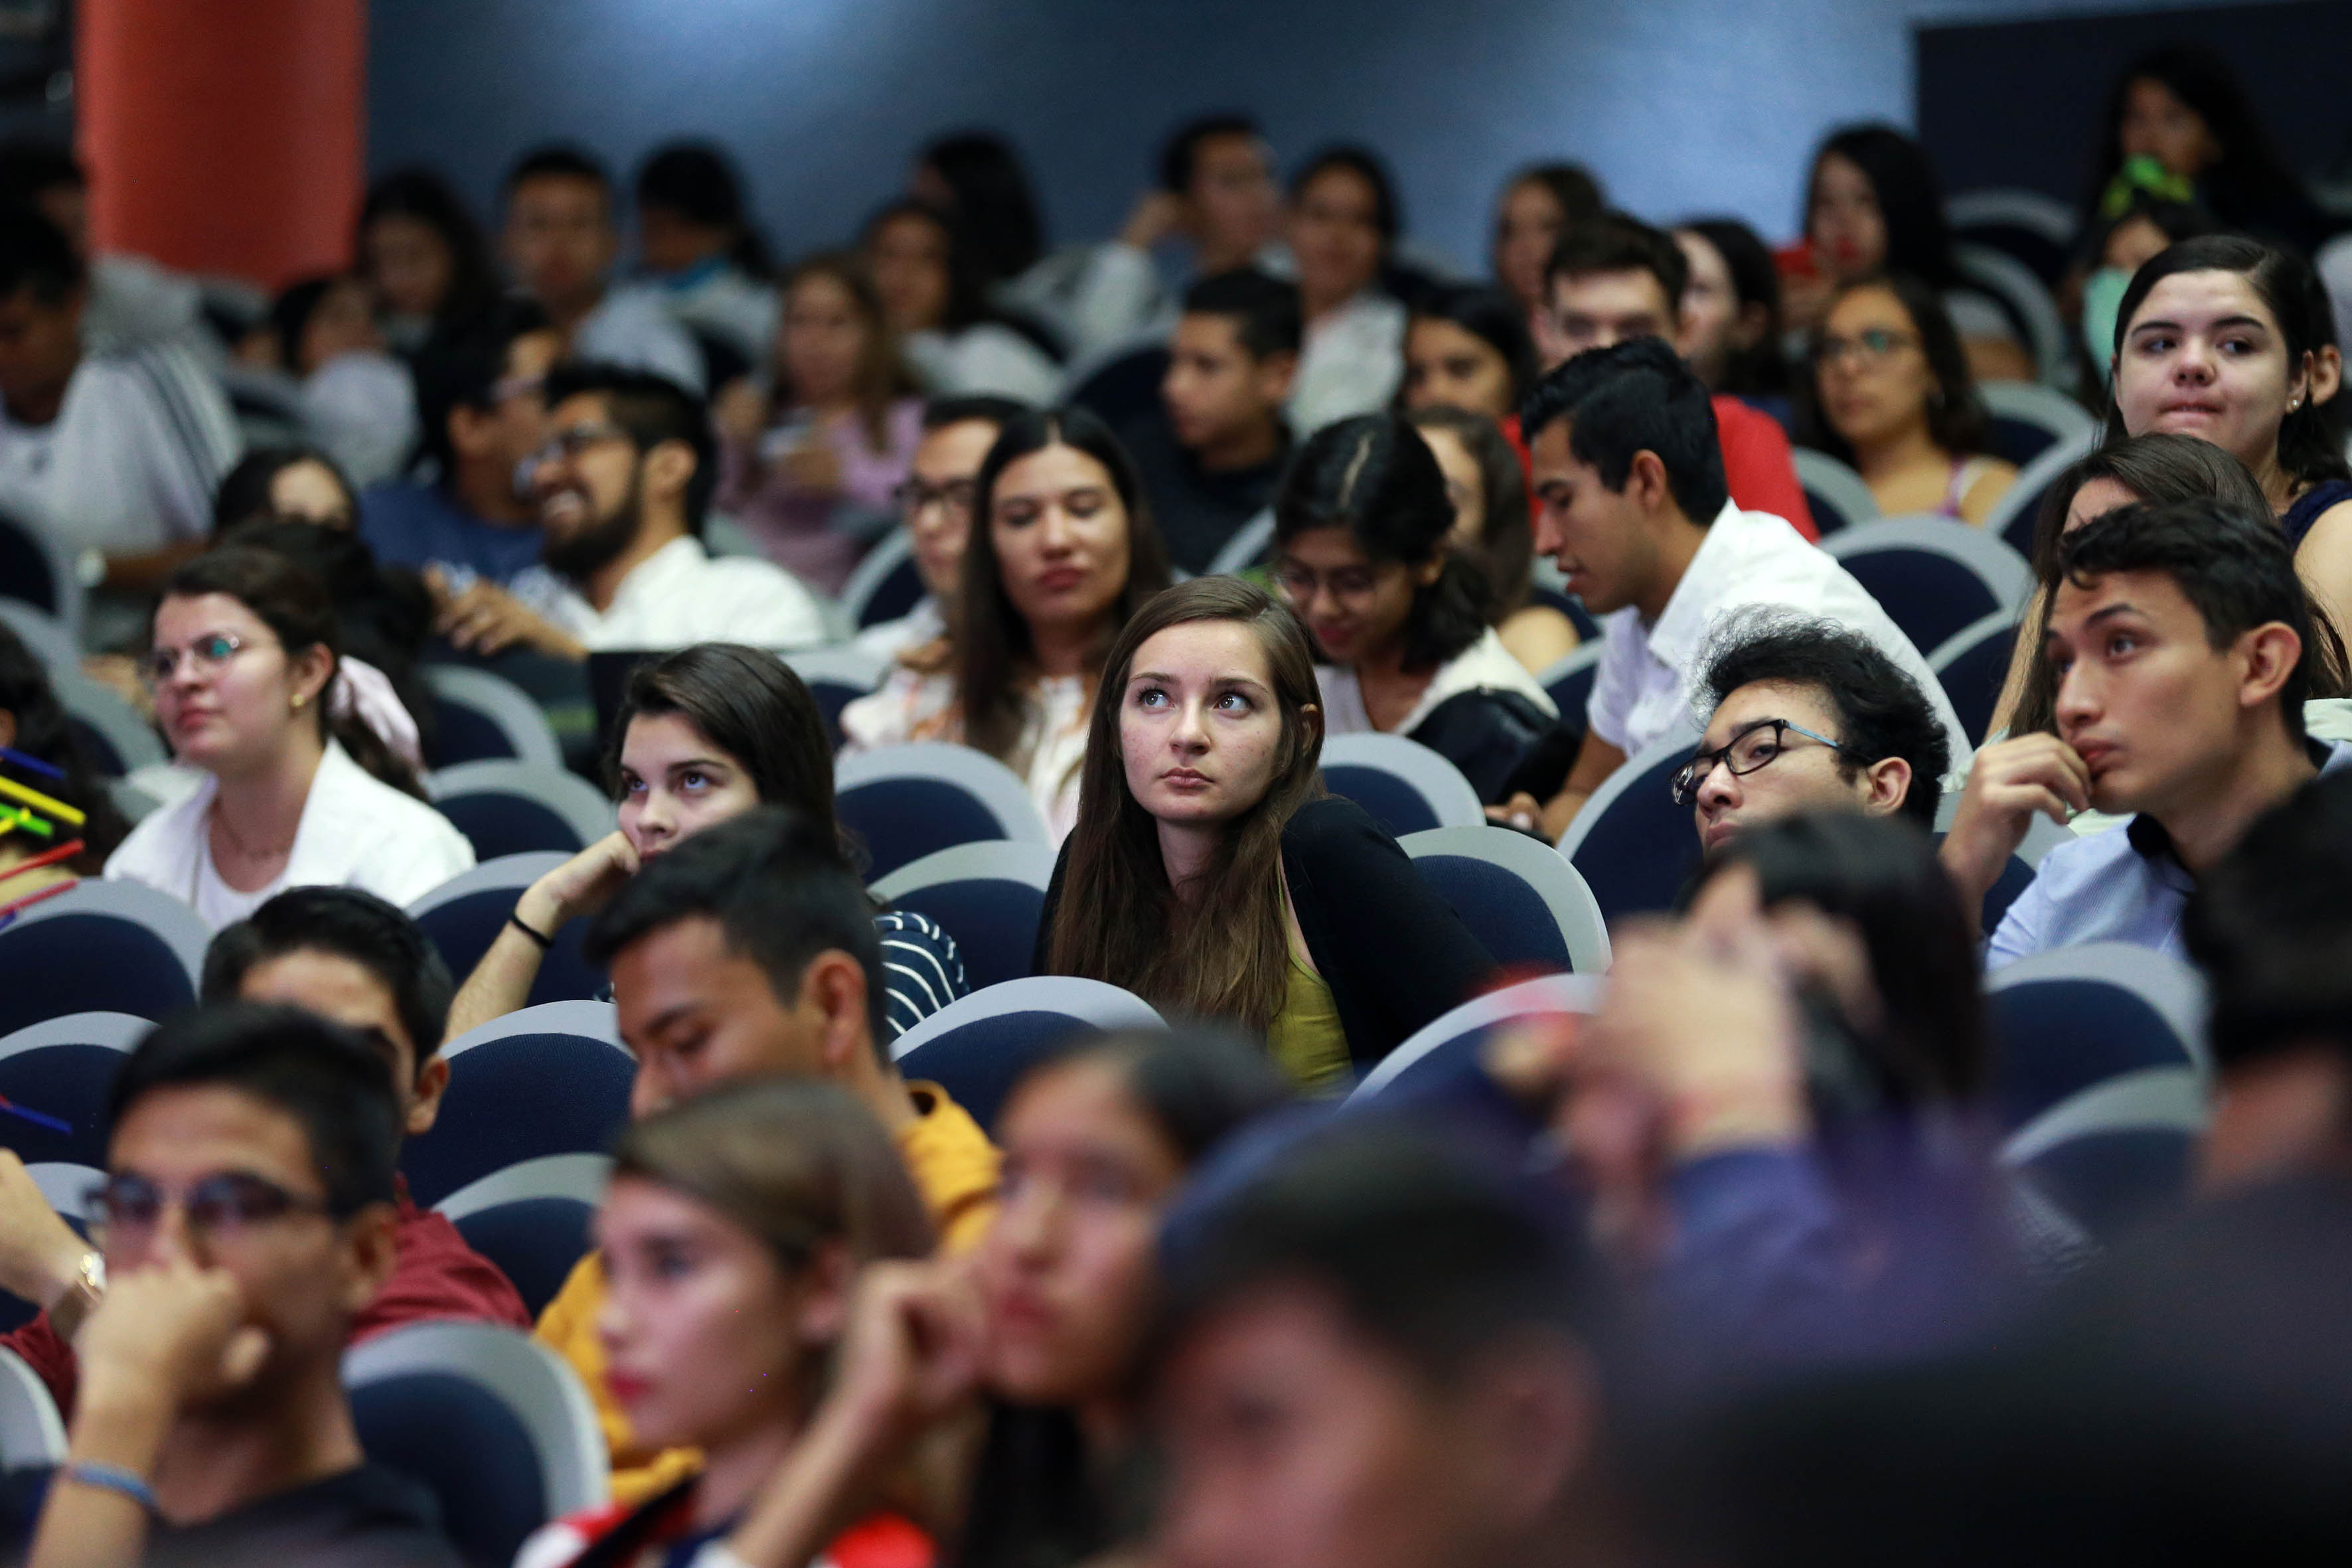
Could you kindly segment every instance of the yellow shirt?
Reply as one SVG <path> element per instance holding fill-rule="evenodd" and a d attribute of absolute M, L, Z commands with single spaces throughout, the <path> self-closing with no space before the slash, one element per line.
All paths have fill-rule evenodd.
<path fill-rule="evenodd" d="M 1329 986 L 1293 953 L 1289 963 L 1288 983 L 1283 1005 L 1268 1025 L 1268 1051 L 1276 1064 L 1298 1089 L 1308 1094 L 1329 1092 L 1343 1084 L 1352 1066 L 1342 1025 Z"/>
<path fill-rule="evenodd" d="M 908 1088 L 919 1119 L 897 1134 L 898 1147 L 946 1251 L 963 1254 L 977 1245 L 995 1215 L 999 1155 L 972 1118 L 934 1083 L 909 1083 Z M 698 1467 L 698 1450 L 677 1448 L 648 1453 L 637 1449 L 625 1417 L 606 1390 L 603 1350 L 595 1330 L 605 1288 L 599 1252 L 583 1257 L 537 1321 L 536 1338 L 564 1359 L 580 1376 L 597 1409 L 612 1467 L 613 1500 L 633 1506 L 669 1488 Z"/>

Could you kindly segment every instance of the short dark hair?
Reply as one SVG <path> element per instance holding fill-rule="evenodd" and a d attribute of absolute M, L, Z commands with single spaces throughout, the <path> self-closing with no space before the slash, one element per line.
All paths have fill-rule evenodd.
<path fill-rule="evenodd" d="M 1562 232 L 1544 271 L 1547 291 L 1559 278 L 1638 270 L 1654 276 L 1664 292 L 1669 310 L 1678 310 L 1688 283 L 1688 260 L 1671 235 L 1622 211 L 1609 210 L 1590 220 L 1570 224 Z"/>
<path fill-rule="evenodd" d="M 40 305 L 54 306 L 65 301 L 85 280 L 86 268 L 61 231 L 36 209 L 23 206 L 0 205 L 0 300 L 10 299 L 27 289 Z"/>
<path fill-rule="evenodd" d="M 128 1111 L 149 1094 L 177 1088 L 224 1087 L 268 1103 L 301 1123 L 333 1215 L 344 1218 L 373 1204 L 392 1204 L 402 1123 L 390 1069 L 383 1055 L 350 1031 L 298 1007 L 236 1002 L 184 1012 L 149 1032 L 118 1068 L 109 1100 L 109 1126 L 119 1130 Z"/>
<path fill-rule="evenodd" d="M 1000 428 L 1033 410 L 1030 405 L 1012 397 L 985 394 L 966 394 L 930 397 L 924 405 L 921 427 L 926 434 L 966 422 L 986 422 Z"/>
<path fill-rule="evenodd" d="M 452 330 L 436 332 L 419 352 L 413 364 L 421 451 L 433 459 L 444 485 L 453 482 L 457 458 L 448 429 L 450 416 L 460 406 L 482 412 L 494 405 L 496 390 L 507 374 L 512 346 L 518 339 L 551 328 L 545 311 L 534 300 L 503 296 Z"/>
<path fill-rule="evenodd" d="M 2352 1054 L 2352 966 L 2344 962 L 2352 946 L 2352 904 L 2342 894 L 2352 876 L 2352 775 L 2332 774 L 2313 780 L 2255 822 L 2221 861 L 2199 879 L 2184 918 L 2185 944 L 2210 987 L 2210 1037 L 2214 1056 L 2226 1069 L 2304 1043 L 2325 1042 L 2342 1053 Z"/>
<path fill-rule="evenodd" d="M 1319 176 L 1337 168 L 1350 171 L 1365 181 L 1374 196 L 1374 225 L 1386 250 L 1402 231 L 1402 216 L 1392 179 L 1381 159 L 1370 149 L 1356 145 L 1339 145 L 1324 149 L 1307 161 L 1293 177 L 1288 191 L 1295 201 Z"/>
<path fill-rule="evenodd" d="M 2298 636 L 2302 651 L 2277 699 L 2289 736 L 2305 739 L 2304 703 L 2314 697 L 2340 695 L 2344 683 L 2345 649 L 2326 613 L 2314 605 L 2295 570 L 2292 551 L 2270 517 L 2247 514 L 2218 500 L 2203 499 L 2129 505 L 2091 521 L 2063 541 L 2059 560 L 2060 580 L 2086 587 L 2088 580 L 2120 572 L 2158 572 L 2170 578 L 2198 611 L 2212 649 L 2223 650 L 2249 630 L 2273 622 L 2285 625 Z"/>
<path fill-rule="evenodd" d="M 407 914 L 380 898 L 352 887 L 306 887 L 288 889 L 265 901 L 246 919 L 221 930 L 205 953 L 200 995 L 206 1004 L 235 1001 L 245 978 L 256 965 L 297 952 L 320 952 L 344 958 L 362 966 L 390 993 L 403 1026 L 414 1043 L 415 1067 L 421 1069 L 444 1042 L 454 988 L 452 978 L 437 949 Z"/>
<path fill-rule="evenodd" d="M 1835 754 L 1841 776 L 1851 781 L 1860 770 L 1890 757 L 1900 757 L 1911 766 L 1911 783 L 1900 812 L 1932 830 L 1941 798 L 1941 782 L 1950 762 L 1948 739 L 1932 704 L 1915 679 L 1867 637 L 1836 622 L 1786 614 L 1736 616 L 1719 627 L 1706 658 L 1701 682 L 1710 713 L 1738 689 L 1761 682 L 1783 683 L 1815 689 L 1836 714 L 1840 749 Z"/>
<path fill-rule="evenodd" d="M 657 147 L 640 165 L 634 179 L 636 205 L 640 215 L 651 208 L 672 213 L 693 224 L 730 234 L 726 255 L 741 271 L 759 279 L 773 270 L 764 243 L 752 226 L 740 175 L 732 159 L 717 143 L 680 140 Z"/>
<path fill-rule="evenodd" d="M 1609 489 L 1622 490 L 1636 454 L 1646 449 L 1661 458 L 1674 499 L 1692 522 L 1706 528 L 1729 500 L 1717 428 L 1708 391 L 1664 340 L 1645 337 L 1585 352 L 1550 371 L 1522 404 L 1522 437 L 1531 442 L 1546 426 L 1563 417 L 1570 422 L 1570 450 L 1579 461 L 1594 468 Z"/>
<path fill-rule="evenodd" d="M 1303 315 L 1297 285 L 1246 267 L 1199 279 L 1188 288 L 1182 299 L 1182 313 L 1223 316 L 1234 320 L 1239 342 L 1253 359 L 1261 361 L 1276 353 L 1298 354 L 1303 342 Z"/>
<path fill-rule="evenodd" d="M 719 923 L 729 950 L 758 964 L 779 1000 L 791 1001 L 811 961 L 825 951 L 843 951 L 856 961 L 865 976 L 867 1011 L 876 1050 L 887 1066 L 880 945 L 873 921 L 874 905 L 825 827 L 783 807 L 765 805 L 696 835 L 650 862 L 625 885 L 592 925 L 583 949 L 592 963 L 604 966 L 637 941 L 686 920 L 707 917 Z"/>
<path fill-rule="evenodd" d="M 568 399 L 585 395 L 599 395 L 605 400 L 610 419 L 627 433 L 641 457 L 667 441 L 687 444 L 697 462 L 683 500 L 688 529 L 698 537 L 718 480 L 717 453 L 704 399 L 668 378 L 652 372 L 598 362 L 572 361 L 557 364 L 548 374 L 544 397 L 551 410 Z"/>
<path fill-rule="evenodd" d="M 613 186 L 612 177 L 603 163 L 584 149 L 571 143 L 549 143 L 530 150 L 514 163 L 502 184 L 502 190 L 509 197 L 521 184 L 535 178 L 574 178 L 586 180 L 597 185 L 610 204 Z"/>
<path fill-rule="evenodd" d="M 1194 175 L 1202 144 L 1220 136 L 1244 136 L 1261 141 L 1264 135 L 1257 122 L 1245 113 L 1225 112 L 1200 116 L 1181 126 L 1163 145 L 1158 160 L 1158 176 L 1160 189 L 1179 195 L 1188 193 Z"/>
<path fill-rule="evenodd" d="M 1328 1294 L 1349 1326 L 1440 1390 L 1452 1387 L 1489 1351 L 1526 1330 L 1574 1338 L 1590 1318 L 1594 1277 L 1570 1231 L 1540 1216 L 1534 1204 L 1465 1152 L 1403 1123 L 1373 1114 L 1309 1135 L 1207 1214 L 1172 1258 L 1166 1342 L 1176 1344 L 1213 1317 L 1266 1290 L 1295 1285 Z"/>

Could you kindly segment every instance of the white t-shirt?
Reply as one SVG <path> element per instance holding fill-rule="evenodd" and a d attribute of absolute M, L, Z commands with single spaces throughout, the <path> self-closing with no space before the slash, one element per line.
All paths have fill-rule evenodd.
<path fill-rule="evenodd" d="M 851 641 L 856 647 L 882 658 L 894 660 L 908 650 L 931 643 L 946 634 L 945 621 L 936 599 L 927 595 L 907 615 L 893 620 L 878 623 L 860 630 Z"/>
<path fill-rule="evenodd" d="M 246 917 L 268 898 L 290 887 L 341 886 L 369 891 L 402 908 L 476 864 L 471 845 L 440 812 L 369 775 L 340 745 L 330 741 L 312 782 L 286 868 L 273 883 L 249 893 L 231 889 L 220 878 L 209 850 L 208 817 L 219 782 L 210 775 L 186 798 L 150 815 L 133 829 L 106 863 L 105 877 L 147 885 L 186 901 L 215 930 Z"/>
<path fill-rule="evenodd" d="M 1407 314 L 1399 301 L 1368 289 L 1307 328 L 1297 376 L 1286 408 L 1292 431 L 1302 440 L 1326 426 L 1350 417 L 1387 409 L 1402 381 Z"/>
<path fill-rule="evenodd" d="M 1766 513 L 1742 511 L 1727 501 L 1711 525 L 1654 626 L 1644 625 L 1638 610 L 1629 606 L 1600 619 L 1606 637 L 1588 708 L 1590 732 L 1631 756 L 1663 739 L 1691 711 L 1709 640 L 1727 616 L 1768 606 L 1836 623 L 1869 639 L 1917 683 L 1947 731 L 1954 773 L 1964 770 L 1974 750 L 1939 681 L 1923 656 L 1869 594 L 1834 558 L 1805 540 L 1783 519 Z"/>
<path fill-rule="evenodd" d="M 574 329 L 570 345 L 572 357 L 659 374 L 700 396 L 706 393 L 705 361 L 690 335 L 673 320 L 660 291 L 646 286 L 631 285 L 611 289 Z"/>
<path fill-rule="evenodd" d="M 1075 826 L 1080 798 L 1084 759 L 1093 712 L 1089 683 L 1079 676 L 1039 679 L 1026 691 L 1024 730 L 1009 764 L 1024 776 L 1030 797 L 1045 821 L 1052 843 L 1058 846 Z M 851 701 L 840 711 L 839 725 L 845 738 L 842 755 L 897 743 L 922 741 L 962 743 L 963 725 L 952 672 L 923 673 L 901 665 L 878 691 Z"/>
<path fill-rule="evenodd" d="M 190 353 L 175 344 L 152 344 L 120 354 L 86 355 L 74 371 L 57 417 L 46 426 L 21 425 L 0 409 L 0 505 L 50 531 L 69 551 L 97 548 L 112 553 L 148 551 L 208 533 L 215 489 L 241 451 L 242 438 L 221 388 Z"/>
<path fill-rule="evenodd" d="M 938 396 L 984 395 L 1003 395 L 1037 406 L 1049 405 L 1057 400 L 1063 381 L 1062 369 L 1026 338 L 1000 323 L 982 321 L 952 335 L 934 329 L 910 334 L 902 341 L 902 353 L 928 392 Z"/>
<path fill-rule="evenodd" d="M 1494 628 L 1486 628 L 1478 640 L 1440 667 L 1416 705 L 1391 732 L 1408 736 L 1444 701 L 1462 693 L 1481 690 L 1507 690 L 1528 698 L 1544 714 L 1557 716 L 1557 707 L 1549 694 L 1505 647 Z M 1327 735 L 1366 733 L 1376 730 L 1365 707 L 1359 680 L 1352 667 L 1318 665 L 1317 675 Z"/>
<path fill-rule="evenodd" d="M 573 588 L 564 589 L 549 617 L 592 649 L 670 650 L 706 641 L 739 642 L 771 650 L 803 647 L 826 641 L 827 630 L 823 611 L 811 591 L 790 574 L 764 560 L 741 557 L 712 558 L 698 539 L 682 535 L 648 556 L 625 577 L 610 606 L 601 614 Z"/>

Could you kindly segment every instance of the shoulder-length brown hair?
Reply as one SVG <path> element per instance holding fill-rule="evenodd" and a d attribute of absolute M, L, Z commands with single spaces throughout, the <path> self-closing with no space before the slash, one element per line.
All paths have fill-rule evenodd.
<path fill-rule="evenodd" d="M 890 326 L 863 261 L 852 252 L 835 251 L 811 256 L 793 268 L 778 288 L 778 334 L 781 339 L 793 292 L 804 281 L 817 277 L 835 281 L 847 293 L 866 333 L 856 372 L 854 391 L 868 450 L 885 452 L 889 441 L 888 416 L 894 402 L 917 394 L 918 388 L 902 358 L 897 335 Z M 779 353 L 772 412 L 780 414 L 797 398 Z"/>
<path fill-rule="evenodd" d="M 956 696 L 966 743 L 1004 760 L 1019 746 L 1026 721 L 1022 687 L 1033 672 L 1034 643 L 1030 628 L 1005 589 L 992 536 L 994 491 L 1004 471 L 1015 461 L 1053 446 L 1067 446 L 1095 459 L 1106 470 L 1128 521 L 1129 579 L 1111 607 L 1104 641 L 1108 645 L 1144 603 L 1170 582 L 1168 558 L 1133 464 L 1116 437 L 1097 416 L 1079 406 L 1026 413 L 1005 423 L 977 474 L 969 542 L 961 570 L 961 607 L 955 640 Z"/>
<path fill-rule="evenodd" d="M 1444 430 L 1461 441 L 1481 474 L 1483 523 L 1475 552 L 1484 568 L 1492 595 L 1487 612 L 1489 624 L 1497 626 L 1528 604 L 1532 589 L 1533 536 L 1527 476 L 1517 453 L 1494 418 L 1448 405 L 1435 405 L 1407 413 L 1406 418 L 1420 431 Z"/>
<path fill-rule="evenodd" d="M 1289 950 L 1281 867 L 1281 835 L 1299 805 L 1322 794 L 1318 770 L 1323 725 L 1309 636 L 1289 608 L 1244 579 L 1213 575 L 1158 594 L 1130 618 L 1109 654 L 1087 741 L 1080 804 L 1049 949 L 1049 971 L 1117 984 L 1176 1015 L 1224 1019 L 1263 1033 L 1286 994 Z M 1152 636 L 1171 626 L 1214 619 L 1247 626 L 1265 655 L 1282 731 L 1273 776 L 1265 796 L 1228 825 L 1195 897 L 1180 902 L 1169 882 L 1154 820 L 1128 788 L 1118 726 L 1124 690 L 1138 649 Z"/>

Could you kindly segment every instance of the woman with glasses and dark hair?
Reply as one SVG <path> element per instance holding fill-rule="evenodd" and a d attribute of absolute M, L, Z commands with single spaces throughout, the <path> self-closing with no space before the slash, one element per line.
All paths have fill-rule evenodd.
<path fill-rule="evenodd" d="M 331 602 L 320 582 L 285 556 L 257 548 L 230 545 L 184 563 L 166 581 L 143 668 L 160 724 L 177 761 L 207 775 L 190 796 L 141 822 L 107 862 L 106 875 L 154 887 L 185 901 L 215 929 L 241 919 L 285 887 L 320 885 L 356 887 L 402 907 L 475 864 L 473 850 L 456 826 L 424 802 L 415 773 L 362 717 L 370 695 L 341 663 L 341 643 Z"/>
<path fill-rule="evenodd" d="M 1836 292 L 1812 345 L 1812 364 L 1799 423 L 1805 442 L 1857 468 L 1885 514 L 1891 517 L 1932 514 L 1981 524 L 2016 479 L 2015 467 L 1990 454 L 1990 420 L 1975 386 L 1959 338 L 1937 293 L 1913 279 L 1891 275 L 1848 284 Z"/>

